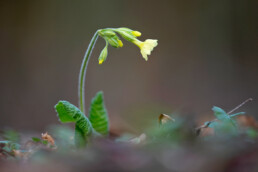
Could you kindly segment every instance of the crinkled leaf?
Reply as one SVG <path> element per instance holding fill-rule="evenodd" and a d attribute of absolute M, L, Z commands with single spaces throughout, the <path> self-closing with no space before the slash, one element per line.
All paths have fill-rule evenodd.
<path fill-rule="evenodd" d="M 109 131 L 109 123 L 108 116 L 104 103 L 103 92 L 98 92 L 94 98 L 92 100 L 89 115 L 89 119 L 91 123 L 93 128 L 99 133 L 103 135 L 107 135 Z"/>
<path fill-rule="evenodd" d="M 58 116 L 61 122 L 65 123 L 70 122 L 76 122 L 76 119 L 74 118 L 75 114 L 79 114 L 80 112 L 80 110 L 70 103 L 66 101 L 59 101 L 57 105 L 55 105 L 55 108 L 58 114 Z"/>
<path fill-rule="evenodd" d="M 229 115 L 222 109 L 218 107 L 214 106 L 212 109 L 214 113 L 214 114 L 216 117 L 218 119 L 222 121 L 226 121 L 230 119 Z"/>
<path fill-rule="evenodd" d="M 59 102 L 55 107 L 59 117 L 60 121 L 65 123 L 66 122 L 75 122 L 77 127 L 78 127 L 82 130 L 85 135 L 89 135 L 91 133 L 92 129 L 92 127 L 90 122 L 88 119 L 78 108 L 67 101 L 59 101 Z"/>
<path fill-rule="evenodd" d="M 91 135 L 92 131 L 92 126 L 89 120 L 78 108 L 67 101 L 59 101 L 57 105 L 55 107 L 58 114 L 58 116 L 61 122 L 65 123 L 68 122 L 75 122 L 76 127 L 75 128 L 75 142 L 78 143 L 82 143 L 81 141 L 82 139 L 85 146 L 87 138 Z M 82 146 L 84 146 L 81 144 L 76 144 Z"/>
<path fill-rule="evenodd" d="M 74 135 L 75 141 L 75 145 L 78 147 L 82 147 L 86 145 L 87 143 L 88 138 L 84 133 L 80 127 L 76 124 L 75 127 L 75 137 Z"/>

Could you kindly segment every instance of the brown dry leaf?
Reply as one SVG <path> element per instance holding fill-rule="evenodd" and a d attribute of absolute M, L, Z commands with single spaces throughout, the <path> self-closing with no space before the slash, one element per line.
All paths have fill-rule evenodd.
<path fill-rule="evenodd" d="M 169 122 L 175 122 L 175 119 L 172 118 L 168 115 L 164 114 L 160 114 L 158 120 L 159 120 L 159 124 L 161 124 L 161 125 L 166 123 Z"/>
<path fill-rule="evenodd" d="M 47 132 L 45 133 L 43 135 L 43 132 L 41 136 L 42 138 L 42 139 L 47 141 L 53 146 L 55 146 L 55 142 L 51 135 L 50 136 Z"/>
<path fill-rule="evenodd" d="M 24 155 L 18 150 L 13 150 L 14 156 L 17 157 L 22 157 Z"/>
<path fill-rule="evenodd" d="M 201 137 L 211 136 L 215 134 L 214 129 L 212 128 L 206 127 L 208 128 L 202 128 L 200 133 L 199 134 L 200 138 Z"/>
<path fill-rule="evenodd" d="M 2 153 L 0 153 L 0 158 L 3 158 L 1 157 L 5 158 L 6 156 Z"/>
<path fill-rule="evenodd" d="M 26 152 L 22 152 L 19 150 L 13 150 L 13 153 L 15 157 L 22 158 L 28 158 L 31 154 L 31 152 L 30 151 Z"/>
<path fill-rule="evenodd" d="M 237 119 L 238 124 L 243 127 L 252 127 L 258 129 L 258 123 L 252 116 L 242 115 L 240 116 L 238 116 Z"/>
<path fill-rule="evenodd" d="M 146 139 L 147 137 L 145 133 L 142 133 L 140 136 L 130 139 L 129 142 L 134 144 L 138 144 L 143 143 Z"/>

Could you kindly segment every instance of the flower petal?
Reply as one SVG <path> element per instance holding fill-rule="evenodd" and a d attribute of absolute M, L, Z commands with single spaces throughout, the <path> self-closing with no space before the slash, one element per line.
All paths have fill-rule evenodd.
<path fill-rule="evenodd" d="M 146 40 L 143 42 L 142 42 L 140 46 L 139 46 L 141 50 L 141 53 L 143 57 L 147 62 L 148 59 L 148 55 L 150 55 L 152 50 L 154 49 L 154 46 L 155 48 L 158 44 L 157 41 L 159 40 L 148 39 Z"/>

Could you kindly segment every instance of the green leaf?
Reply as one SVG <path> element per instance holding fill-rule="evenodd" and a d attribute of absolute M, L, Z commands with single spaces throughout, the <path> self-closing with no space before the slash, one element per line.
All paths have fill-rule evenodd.
<path fill-rule="evenodd" d="M 253 128 L 248 128 L 246 132 L 247 136 L 252 139 L 256 139 L 258 136 L 258 131 Z"/>
<path fill-rule="evenodd" d="M 19 133 L 17 131 L 10 129 L 6 130 L 4 130 L 3 134 L 3 138 L 6 140 L 14 142 L 19 142 L 20 138 Z"/>
<path fill-rule="evenodd" d="M 235 127 L 238 127 L 238 125 L 237 121 L 232 118 L 230 118 L 230 120 L 231 124 Z"/>
<path fill-rule="evenodd" d="M 32 139 L 31 137 L 32 141 L 37 142 L 41 142 L 41 139 L 36 137 L 32 137 Z"/>
<path fill-rule="evenodd" d="M 75 115 L 73 114 L 77 114 L 80 110 L 68 102 L 66 101 L 59 101 L 57 105 L 55 106 L 56 112 L 57 110 L 58 116 L 59 118 L 62 123 L 72 122 L 76 122 L 76 119 L 74 117 Z"/>
<path fill-rule="evenodd" d="M 54 137 L 55 135 L 55 142 L 58 147 L 59 148 L 63 150 L 69 149 L 74 146 L 74 129 L 71 128 L 71 127 L 64 125 L 53 125 L 48 128 L 47 127 L 47 132 L 48 130 L 50 134 L 51 132 Z"/>
<path fill-rule="evenodd" d="M 229 116 L 234 117 L 240 115 L 244 115 L 246 113 L 244 112 L 238 112 L 240 113 L 236 113 Z"/>
<path fill-rule="evenodd" d="M 75 145 L 78 147 L 83 147 L 87 144 L 88 138 L 84 133 L 80 127 L 76 124 L 75 127 L 75 137 L 74 135 L 75 141 Z"/>
<path fill-rule="evenodd" d="M 222 109 L 218 107 L 214 106 L 212 109 L 214 113 L 214 114 L 218 120 L 224 121 L 228 121 L 230 118 L 230 116 Z"/>
<path fill-rule="evenodd" d="M 87 138 L 91 135 L 92 131 L 92 126 L 89 120 L 78 108 L 67 101 L 59 101 L 55 108 L 58 114 L 58 116 L 61 122 L 65 123 L 69 122 L 73 122 L 76 124 L 75 133 L 75 143 L 79 143 L 77 142 L 83 143 L 79 140 L 83 140 L 84 145 L 86 144 L 87 140 Z M 81 146 L 83 145 L 81 144 L 80 144 Z M 77 134 L 80 133 L 79 135 Z"/>
<path fill-rule="evenodd" d="M 12 152 L 12 150 L 16 150 L 20 149 L 20 145 L 11 141 L 0 141 L 0 147 L 3 147 L 1 148 L 8 152 Z"/>
<path fill-rule="evenodd" d="M 42 143 L 43 145 L 47 145 L 49 142 L 47 140 L 43 140 L 39 138 L 36 137 L 32 137 L 32 140 L 37 143 Z"/>
<path fill-rule="evenodd" d="M 41 143 L 45 145 L 49 144 L 48 143 L 48 141 L 46 140 L 42 140 Z"/>
<path fill-rule="evenodd" d="M 99 91 L 96 95 L 92 100 L 89 114 L 89 119 L 91 123 L 93 128 L 99 133 L 103 135 L 107 135 L 109 131 L 109 124 L 108 115 L 104 104 L 103 93 L 103 92 Z"/>

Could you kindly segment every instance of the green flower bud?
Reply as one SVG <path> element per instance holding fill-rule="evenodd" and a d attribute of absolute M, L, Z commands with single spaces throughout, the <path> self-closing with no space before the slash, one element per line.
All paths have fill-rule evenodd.
<path fill-rule="evenodd" d="M 123 43 L 122 42 L 116 34 L 115 32 L 110 29 L 103 29 L 98 31 L 99 36 L 103 37 L 112 47 L 118 48 L 123 46 Z"/>
<path fill-rule="evenodd" d="M 103 38 L 107 40 L 105 41 L 109 41 L 108 42 L 112 47 L 117 48 L 122 47 L 123 46 L 122 42 L 119 38 L 119 37 L 115 35 L 116 36 L 108 36 L 110 37 L 107 36 Z"/>
<path fill-rule="evenodd" d="M 118 28 L 116 31 L 126 40 L 130 42 L 132 42 L 135 38 L 135 36 L 131 33 L 133 32 L 129 30 L 131 29 Z"/>
<path fill-rule="evenodd" d="M 108 29 L 101 29 L 103 30 L 99 30 L 98 33 L 101 37 L 109 37 L 116 36 L 116 33 L 115 32 Z"/>
<path fill-rule="evenodd" d="M 103 50 L 102 50 L 98 59 L 99 60 L 99 64 L 101 64 L 106 60 L 108 53 L 108 44 L 106 41 L 106 45 Z"/>
<path fill-rule="evenodd" d="M 130 42 L 133 42 L 136 38 L 137 37 L 141 36 L 141 33 L 137 31 L 134 31 L 130 29 L 126 28 L 119 28 L 115 30 L 117 32 L 125 39 Z"/>
<path fill-rule="evenodd" d="M 132 31 L 132 34 L 137 37 L 140 37 L 141 36 L 141 32 L 137 31 Z"/>
<path fill-rule="evenodd" d="M 119 31 L 117 32 L 126 40 L 130 42 L 132 42 L 135 38 L 135 37 L 131 32 Z"/>
<path fill-rule="evenodd" d="M 131 32 L 134 31 L 128 28 L 122 27 L 117 29 L 118 30 L 127 32 Z"/>

